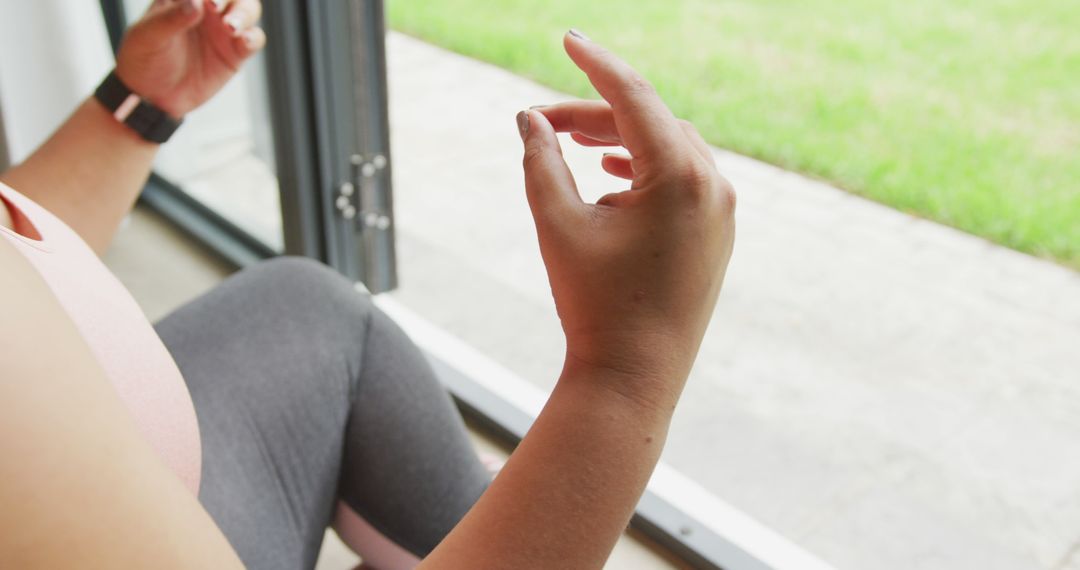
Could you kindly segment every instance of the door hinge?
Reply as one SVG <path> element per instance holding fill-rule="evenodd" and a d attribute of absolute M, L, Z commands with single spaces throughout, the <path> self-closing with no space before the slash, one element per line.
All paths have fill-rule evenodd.
<path fill-rule="evenodd" d="M 339 184 L 335 205 L 341 216 L 347 220 L 357 220 L 363 230 L 369 228 L 385 231 L 390 228 L 392 222 L 390 217 L 382 207 L 378 194 L 379 188 L 376 177 L 387 168 L 387 160 L 384 154 L 376 154 L 370 157 L 356 154 L 350 157 L 352 180 Z"/>

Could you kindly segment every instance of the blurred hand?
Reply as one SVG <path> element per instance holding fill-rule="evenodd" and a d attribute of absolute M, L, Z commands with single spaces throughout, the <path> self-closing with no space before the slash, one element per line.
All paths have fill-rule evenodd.
<path fill-rule="evenodd" d="M 200 106 L 220 90 L 245 61 L 265 45 L 266 35 L 256 24 L 261 16 L 262 3 L 256 0 L 155 0 L 143 17 L 128 29 L 117 57 L 117 73 L 121 80 L 137 94 L 177 118 Z"/>
<path fill-rule="evenodd" d="M 567 340 L 567 365 L 600 367 L 620 372 L 627 381 L 614 388 L 630 396 L 664 405 L 674 405 L 699 347 L 720 290 L 733 245 L 735 196 L 732 187 L 718 172 L 708 146 L 690 123 L 676 119 L 649 83 L 619 58 L 592 41 L 569 33 L 563 43 L 570 57 L 586 74 L 605 101 L 578 101 L 536 108 L 517 116 L 525 148 L 524 163 L 526 190 L 557 309 Z M 625 146 L 630 155 L 605 155 L 601 165 L 608 173 L 632 181 L 629 190 L 604 196 L 594 204 L 583 203 L 563 156 L 555 132 L 570 132 L 577 143 L 592 146 Z"/>

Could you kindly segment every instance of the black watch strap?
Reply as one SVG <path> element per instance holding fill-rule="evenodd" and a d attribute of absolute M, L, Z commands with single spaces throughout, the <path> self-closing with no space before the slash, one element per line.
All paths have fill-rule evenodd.
<path fill-rule="evenodd" d="M 124 84 L 113 70 L 95 91 L 95 98 L 119 120 L 146 140 L 158 144 L 165 143 L 182 124 L 182 120 L 175 119 L 162 110 L 143 99 Z"/>

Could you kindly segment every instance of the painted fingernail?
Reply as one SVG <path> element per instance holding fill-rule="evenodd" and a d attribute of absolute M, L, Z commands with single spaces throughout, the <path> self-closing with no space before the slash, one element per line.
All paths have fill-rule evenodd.
<path fill-rule="evenodd" d="M 516 119 L 519 133 L 523 141 L 526 137 L 530 126 L 530 119 L 527 111 L 522 111 L 517 114 Z"/>
<path fill-rule="evenodd" d="M 576 28 L 572 28 L 567 32 L 571 35 L 579 39 L 584 40 L 588 40 L 590 39 Z"/>

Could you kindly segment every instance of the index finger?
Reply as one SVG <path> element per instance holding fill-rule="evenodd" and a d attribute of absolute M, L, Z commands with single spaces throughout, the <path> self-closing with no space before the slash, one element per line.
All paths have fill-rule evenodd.
<path fill-rule="evenodd" d="M 587 76 L 600 95 L 610 103 L 617 128 L 626 147 L 635 158 L 669 156 L 674 152 L 684 151 L 688 142 L 672 113 L 660 98 L 651 84 L 623 60 L 598 44 L 589 40 L 573 29 L 564 36 L 564 46 L 569 56 Z"/>

